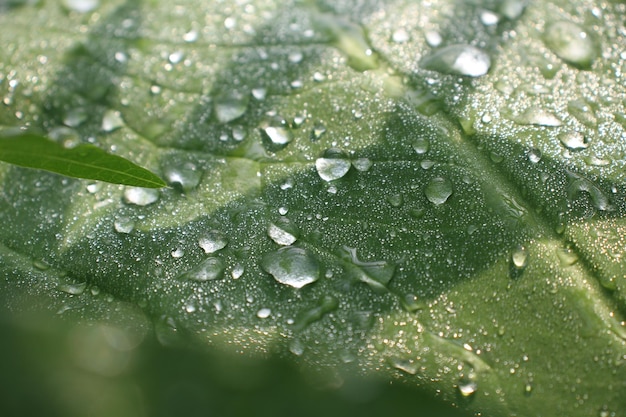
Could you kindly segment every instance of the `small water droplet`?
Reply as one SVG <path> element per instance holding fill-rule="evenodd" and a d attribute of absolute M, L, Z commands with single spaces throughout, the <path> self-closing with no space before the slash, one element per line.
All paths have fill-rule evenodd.
<path fill-rule="evenodd" d="M 198 241 L 198 245 L 203 249 L 206 254 L 214 253 L 222 249 L 227 246 L 228 240 L 224 234 L 220 231 L 214 230 L 200 237 Z"/>
<path fill-rule="evenodd" d="M 475 394 L 477 390 L 478 389 L 477 384 L 475 381 L 467 380 L 463 380 L 459 382 L 458 387 L 459 393 L 464 397 L 469 397 Z"/>
<path fill-rule="evenodd" d="M 293 63 L 299 63 L 303 60 L 303 56 L 302 52 L 298 51 L 292 51 L 288 56 L 288 60 Z"/>
<path fill-rule="evenodd" d="M 290 131 L 286 126 L 282 125 L 276 126 L 267 126 L 262 129 L 262 133 L 268 138 L 271 143 L 276 146 L 284 146 L 290 143 L 294 139 Z"/>
<path fill-rule="evenodd" d="M 494 26 L 498 24 L 499 22 L 499 18 L 498 14 L 488 10 L 483 10 L 480 14 L 480 19 L 482 24 L 486 26 Z"/>
<path fill-rule="evenodd" d="M 568 102 L 567 107 L 569 114 L 575 118 L 582 124 L 590 128 L 597 128 L 597 120 L 593 106 L 587 102 L 583 100 L 573 100 Z"/>
<path fill-rule="evenodd" d="M 319 279 L 320 271 L 318 262 L 312 254 L 307 250 L 302 248 L 290 246 L 286 246 L 263 256 L 261 263 L 262 269 L 273 276 L 275 280 L 282 284 L 297 288 L 301 288 L 318 280 Z"/>
<path fill-rule="evenodd" d="M 291 245 L 296 242 L 299 232 L 296 226 L 290 221 L 285 217 L 279 219 L 279 221 L 269 224 L 267 232 L 269 237 L 276 243 L 280 245 L 287 246 Z"/>
<path fill-rule="evenodd" d="M 401 194 L 397 193 L 397 194 L 388 195 L 387 200 L 392 207 L 396 207 L 396 208 L 401 206 L 403 202 L 403 197 Z"/>
<path fill-rule="evenodd" d="M 576 253 L 572 249 L 568 248 L 558 248 L 556 252 L 558 259 L 559 257 L 560 265 L 564 268 L 573 265 L 578 261 L 578 257 Z"/>
<path fill-rule="evenodd" d="M 528 252 L 525 247 L 520 245 L 513 250 L 511 254 L 511 262 L 514 268 L 519 270 L 523 269 L 527 266 L 528 260 Z"/>
<path fill-rule="evenodd" d="M 236 91 L 229 91 L 229 92 L 218 94 L 215 99 L 214 106 L 215 117 L 219 123 L 228 123 L 239 118 L 246 113 L 249 100 L 249 95 Z"/>
<path fill-rule="evenodd" d="M 450 74 L 477 77 L 485 75 L 489 71 L 491 64 L 491 60 L 488 54 L 479 48 L 470 45 L 460 44 L 455 44 L 441 48 L 423 59 L 420 64 L 423 68 L 443 73 Z"/>
<path fill-rule="evenodd" d="M 418 155 L 422 155 L 426 153 L 427 153 L 430 148 L 430 143 L 428 139 L 423 137 L 421 137 L 416 139 L 413 143 L 413 148 Z"/>
<path fill-rule="evenodd" d="M 444 204 L 452 194 L 453 191 L 451 182 L 447 178 L 437 177 L 431 180 L 425 188 L 424 192 L 428 200 L 432 203 L 438 206 Z"/>
<path fill-rule="evenodd" d="M 432 30 L 425 32 L 425 39 L 428 45 L 432 47 L 437 47 L 441 44 L 443 40 L 441 35 L 439 32 Z"/>
<path fill-rule="evenodd" d="M 119 111 L 108 109 L 104 114 L 102 119 L 102 123 L 101 127 L 104 132 L 111 132 L 115 130 L 124 126 L 124 122 L 121 115 Z"/>
<path fill-rule="evenodd" d="M 408 294 L 401 298 L 403 308 L 409 312 L 413 313 L 423 309 L 426 307 L 426 304 L 419 299 L 416 295 L 412 294 Z"/>
<path fill-rule="evenodd" d="M 528 158 L 531 163 L 535 164 L 541 161 L 542 155 L 542 151 L 536 148 L 531 148 L 528 152 Z"/>
<path fill-rule="evenodd" d="M 317 140 L 321 138 L 326 132 L 326 128 L 323 124 L 319 123 L 316 123 L 311 132 L 311 139 L 313 140 Z"/>
<path fill-rule="evenodd" d="M 368 158 L 359 158 L 353 161 L 352 160 L 352 164 L 355 168 L 356 169 L 361 172 L 365 172 L 369 170 L 373 164 L 371 160 Z"/>
<path fill-rule="evenodd" d="M 192 302 L 190 302 L 186 304 L 184 308 L 187 313 L 192 313 L 196 311 L 197 309 L 196 305 Z"/>
<path fill-rule="evenodd" d="M 290 344 L 289 347 L 290 352 L 297 356 L 301 356 L 304 353 L 305 347 L 304 343 L 298 339 L 293 339 Z"/>
<path fill-rule="evenodd" d="M 183 52 L 179 50 L 172 53 L 168 56 L 168 61 L 172 64 L 176 64 L 180 62 L 181 62 L 184 57 L 184 53 Z"/>
<path fill-rule="evenodd" d="M 392 41 L 399 44 L 404 43 L 410 40 L 410 36 L 409 32 L 405 29 L 404 28 L 400 28 L 396 30 L 395 30 L 392 35 Z"/>
<path fill-rule="evenodd" d="M 238 279 L 244 274 L 245 270 L 244 266 L 242 264 L 238 263 L 233 268 L 231 272 L 231 275 L 233 279 Z"/>
<path fill-rule="evenodd" d="M 124 192 L 124 198 L 125 202 L 129 204 L 133 204 L 139 206 L 146 206 L 155 203 L 159 198 L 159 191 L 156 189 L 152 189 L 137 187 L 127 187 Z"/>
<path fill-rule="evenodd" d="M 264 319 L 269 317 L 271 314 L 271 309 L 267 308 L 260 308 L 262 309 L 258 310 L 256 314 L 258 318 Z"/>
<path fill-rule="evenodd" d="M 37 259 L 32 261 L 32 266 L 41 271 L 45 271 L 49 269 L 50 267 L 50 265 L 42 260 Z"/>
<path fill-rule="evenodd" d="M 77 127 L 84 123 L 88 118 L 88 114 L 86 109 L 82 108 L 74 108 L 67 111 L 63 120 L 64 124 L 69 127 Z"/>
<path fill-rule="evenodd" d="M 596 58 L 598 49 L 591 35 L 580 26 L 572 22 L 562 21 L 558 21 L 548 25 L 544 33 L 543 38 L 545 43 L 555 54 L 566 62 L 576 67 L 583 69 L 589 69 Z"/>
<path fill-rule="evenodd" d="M 202 282 L 219 279 L 222 277 L 225 268 L 224 263 L 220 258 L 214 257 L 209 257 L 193 268 L 179 275 L 178 279 Z"/>
<path fill-rule="evenodd" d="M 419 368 L 417 364 L 413 360 L 395 357 L 391 357 L 388 362 L 395 368 L 399 370 L 408 374 L 413 375 L 417 374 Z"/>
<path fill-rule="evenodd" d="M 99 7 L 100 1 L 98 0 L 63 0 L 63 4 L 68 10 L 79 13 L 86 13 L 91 12 Z"/>
<path fill-rule="evenodd" d="M 550 127 L 556 127 L 562 125 L 562 121 L 553 114 L 543 109 L 536 107 L 529 107 L 526 111 L 516 118 L 515 117 L 515 122 L 522 125 L 534 125 Z"/>
<path fill-rule="evenodd" d="M 332 181 L 341 178 L 347 174 L 351 166 L 351 162 L 347 158 L 347 156 L 341 149 L 332 148 L 325 151 L 323 157 L 319 158 L 315 161 L 315 166 L 320 177 L 325 181 Z"/>
<path fill-rule="evenodd" d="M 559 135 L 559 139 L 566 148 L 574 151 L 589 148 L 590 142 L 582 133 L 574 131 L 569 130 L 564 132 Z"/>
<path fill-rule="evenodd" d="M 191 43 L 197 41 L 198 37 L 198 32 L 195 30 L 190 30 L 183 35 L 183 40 L 186 42 Z"/>
<path fill-rule="evenodd" d="M 184 256 L 185 252 L 181 248 L 177 248 L 171 252 L 171 256 L 176 259 L 178 259 Z"/>
<path fill-rule="evenodd" d="M 135 221 L 132 219 L 128 217 L 118 217 L 114 222 L 114 228 L 117 233 L 125 234 L 129 234 L 130 233 L 134 230 L 135 226 Z"/>
<path fill-rule="evenodd" d="M 532 384 L 529 382 L 527 382 L 524 387 L 524 395 L 526 396 L 530 396 L 532 392 L 533 388 Z"/>
<path fill-rule="evenodd" d="M 68 294 L 73 295 L 82 295 L 85 290 L 87 286 L 87 283 L 83 282 L 84 283 L 60 283 L 57 287 L 57 289 Z"/>
<path fill-rule="evenodd" d="M 498 8 L 499 13 L 506 17 L 507 19 L 511 20 L 515 20 L 519 18 L 525 10 L 526 4 L 526 0 L 503 0 L 500 4 Z"/>

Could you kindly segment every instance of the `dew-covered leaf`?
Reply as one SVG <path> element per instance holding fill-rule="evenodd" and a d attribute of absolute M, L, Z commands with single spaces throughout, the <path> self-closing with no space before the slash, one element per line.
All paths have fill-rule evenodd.
<path fill-rule="evenodd" d="M 318 387 L 333 387 L 358 402 L 377 403 L 374 389 L 344 388 L 354 381 L 401 385 L 446 406 L 450 413 L 496 416 L 518 415 L 623 416 L 626 409 L 626 327 L 624 137 L 624 4 L 620 2 L 454 1 L 189 2 L 101 2 L 87 11 L 48 2 L 8 9 L 0 15 L 4 48 L 0 53 L 0 125 L 34 127 L 49 135 L 111 148 L 160 174 L 171 187 L 160 190 L 87 183 L 3 165 L 0 170 L 2 184 L 0 254 L 1 285 L 12 323 L 34 308 L 73 322 L 106 324 L 130 334 L 153 335 L 164 346 L 198 346 L 208 357 L 218 352 L 294 363 Z M 128 327 L 115 311 L 127 311 L 143 326 Z M 397 410 L 416 412 L 421 406 L 404 397 Z M 152 366 L 156 373 L 167 366 L 155 359 Z"/>

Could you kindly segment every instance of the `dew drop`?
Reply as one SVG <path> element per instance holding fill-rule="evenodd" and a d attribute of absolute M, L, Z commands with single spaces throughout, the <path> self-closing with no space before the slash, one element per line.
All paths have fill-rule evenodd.
<path fill-rule="evenodd" d="M 99 7 L 100 1 L 98 0 L 63 0 L 63 5 L 69 10 L 75 12 L 82 13 L 86 13 L 90 12 L 94 10 Z"/>
<path fill-rule="evenodd" d="M 520 245 L 513 250 L 511 254 L 511 262 L 514 268 L 519 270 L 523 269 L 527 266 L 528 260 L 528 252 L 525 247 Z"/>
<path fill-rule="evenodd" d="M 184 256 L 185 252 L 181 248 L 177 248 L 171 252 L 171 256 L 176 259 L 178 259 Z"/>
<path fill-rule="evenodd" d="M 209 257 L 193 268 L 179 275 L 178 279 L 202 282 L 219 279 L 222 277 L 225 268 L 224 263 L 220 258 L 214 257 Z"/>
<path fill-rule="evenodd" d="M 357 255 L 356 248 L 352 248 L 345 246 L 341 250 L 340 255 L 352 264 L 346 266 L 347 273 L 355 280 L 367 284 L 373 290 L 379 293 L 383 293 L 387 290 L 387 286 L 394 275 L 396 266 L 390 262 L 384 261 L 360 261 Z"/>
<path fill-rule="evenodd" d="M 77 127 L 84 123 L 88 118 L 87 111 L 83 108 L 74 108 L 67 111 L 64 117 L 63 122 L 66 126 L 71 127 Z"/>
<path fill-rule="evenodd" d="M 526 6 L 526 0 L 503 0 L 500 4 L 498 9 L 499 13 L 506 17 L 507 19 L 511 20 L 515 20 L 519 18 L 522 14 Z"/>
<path fill-rule="evenodd" d="M 284 146 L 291 142 L 293 139 L 292 135 L 289 129 L 285 126 L 267 126 L 262 129 L 263 134 L 268 138 L 273 145 L 280 146 Z"/>
<path fill-rule="evenodd" d="M 428 152 L 428 151 L 430 147 L 430 143 L 428 139 L 423 137 L 420 137 L 413 142 L 413 148 L 418 155 L 422 155 Z"/>
<path fill-rule="evenodd" d="M 41 260 L 40 260 L 36 259 L 38 260 L 33 260 L 32 265 L 37 269 L 41 271 L 45 271 L 49 269 L 50 267 L 51 266 L 47 263 Z"/>
<path fill-rule="evenodd" d="M 266 88 L 258 87 L 260 88 L 256 88 L 252 89 L 252 94 L 255 99 L 259 101 L 264 101 L 267 95 L 267 90 Z"/>
<path fill-rule="evenodd" d="M 578 261 L 578 257 L 576 253 L 572 249 L 568 248 L 558 248 L 556 252 L 558 258 L 560 262 L 561 267 L 565 268 L 566 267 L 573 265 Z"/>
<path fill-rule="evenodd" d="M 519 124 L 524 125 L 534 125 L 552 127 L 556 127 L 561 125 L 562 121 L 553 114 L 543 109 L 535 107 L 530 107 L 523 113 L 514 120 Z"/>
<path fill-rule="evenodd" d="M 190 30 L 183 35 L 183 39 L 185 42 L 192 43 L 198 40 L 198 32 L 195 30 Z"/>
<path fill-rule="evenodd" d="M 590 146 L 590 141 L 582 133 L 574 131 L 569 130 L 560 134 L 559 137 L 560 142 L 568 149 L 575 151 L 585 149 Z"/>
<path fill-rule="evenodd" d="M 478 388 L 476 383 L 475 381 L 467 380 L 462 380 L 458 385 L 458 388 L 460 395 L 467 398 L 475 394 Z"/>
<path fill-rule="evenodd" d="M 127 187 L 124 192 L 124 199 L 126 203 L 135 205 L 140 206 L 146 206 L 155 203 L 159 198 L 159 191 L 156 189 L 152 189 L 137 187 Z"/>
<path fill-rule="evenodd" d="M 290 221 L 286 218 L 281 218 L 280 220 L 274 223 L 270 223 L 267 230 L 268 236 L 276 243 L 280 245 L 287 246 L 291 245 L 296 242 L 299 232 L 296 226 Z"/>
<path fill-rule="evenodd" d="M 84 283 L 62 283 L 57 286 L 57 289 L 68 294 L 73 295 L 82 295 L 85 290 L 87 286 L 87 283 L 82 282 Z"/>
<path fill-rule="evenodd" d="M 559 21 L 548 25 L 543 35 L 543 39 L 546 45 L 551 50 L 559 57 L 569 64 L 582 69 L 589 69 L 596 58 L 598 49 L 590 34 L 586 32 L 583 28 L 574 23 L 565 21 Z"/>
<path fill-rule="evenodd" d="M 542 155 L 542 151 L 536 148 L 531 148 L 528 152 L 528 158 L 531 163 L 535 164 L 541 161 Z"/>
<path fill-rule="evenodd" d="M 264 319 L 269 317 L 271 314 L 271 309 L 267 308 L 260 308 L 262 309 L 258 310 L 256 314 L 258 318 Z"/>
<path fill-rule="evenodd" d="M 487 10 L 483 10 L 480 14 L 480 19 L 482 24 L 486 26 L 494 26 L 498 24 L 499 22 L 499 16 L 495 13 L 491 11 Z"/>
<path fill-rule="evenodd" d="M 361 172 L 365 172 L 369 170 L 373 164 L 371 160 L 368 158 L 359 158 L 353 161 L 352 160 L 352 164 L 355 168 L 356 169 Z"/>
<path fill-rule="evenodd" d="M 437 47 L 441 44 L 443 40 L 441 35 L 439 32 L 432 30 L 425 32 L 425 39 L 428 45 L 432 47 Z"/>
<path fill-rule="evenodd" d="M 452 194 L 453 191 L 451 182 L 447 178 L 437 177 L 431 180 L 425 188 L 424 192 L 428 200 L 432 203 L 438 206 L 444 204 Z"/>
<path fill-rule="evenodd" d="M 249 100 L 249 95 L 234 91 L 230 91 L 219 95 L 215 98 L 214 106 L 215 116 L 218 122 L 223 123 L 228 123 L 239 118 L 246 113 Z"/>
<path fill-rule="evenodd" d="M 102 119 L 102 123 L 101 127 L 104 132 L 111 132 L 124 126 L 124 122 L 121 115 L 119 111 L 108 109 L 104 114 Z"/>
<path fill-rule="evenodd" d="M 228 240 L 225 235 L 221 232 L 214 230 L 200 237 L 198 241 L 198 245 L 203 249 L 206 254 L 211 254 L 216 252 L 222 249 L 227 246 Z"/>
<path fill-rule="evenodd" d="M 297 288 L 301 288 L 318 280 L 319 279 L 320 271 L 318 262 L 312 254 L 306 249 L 290 246 L 286 246 L 263 256 L 261 263 L 262 269 L 273 276 L 275 280 L 282 284 Z"/>
<path fill-rule="evenodd" d="M 423 59 L 420 64 L 423 68 L 447 74 L 462 75 L 464 76 L 477 77 L 485 75 L 489 71 L 491 64 L 491 60 L 488 54 L 479 48 L 470 45 L 460 44 L 454 44 L 440 49 Z"/>
<path fill-rule="evenodd" d="M 128 217 L 118 217 L 114 222 L 114 228 L 117 233 L 124 234 L 129 234 L 134 230 L 135 226 L 135 221 Z"/>
<path fill-rule="evenodd" d="M 389 363 L 395 368 L 403 372 L 412 375 L 416 375 L 419 368 L 417 364 L 412 360 L 401 358 L 395 357 L 389 358 Z"/>
<path fill-rule="evenodd" d="M 174 187 L 178 188 L 185 192 L 190 191 L 198 186 L 202 177 L 202 173 L 194 163 L 181 159 L 173 159 L 163 163 L 162 166 L 163 175 L 167 183 Z"/>
<path fill-rule="evenodd" d="M 391 206 L 396 208 L 401 206 L 403 203 L 403 198 L 402 194 L 396 193 L 397 194 L 388 195 L 387 200 Z"/>
<path fill-rule="evenodd" d="M 405 29 L 404 28 L 400 28 L 396 30 L 395 30 L 392 35 L 392 41 L 399 44 L 404 43 L 410 40 L 410 36 L 409 32 Z"/>
<path fill-rule="evenodd" d="M 416 295 L 412 294 L 406 294 L 401 300 L 403 308 L 409 312 L 414 313 L 425 308 L 426 307 L 425 303 L 421 301 Z"/>
<path fill-rule="evenodd" d="M 289 345 L 289 348 L 290 352 L 297 356 L 301 356 L 304 353 L 305 347 L 304 343 L 298 339 L 293 339 Z"/>
<path fill-rule="evenodd" d="M 316 123 L 311 132 L 311 139 L 313 140 L 317 140 L 321 138 L 326 132 L 327 131 L 325 126 L 324 125 L 320 123 Z"/>
<path fill-rule="evenodd" d="M 238 263 L 233 268 L 231 272 L 231 275 L 233 279 L 239 279 L 244 274 L 245 270 L 245 269 L 243 265 Z"/>
<path fill-rule="evenodd" d="M 325 151 L 323 157 L 319 158 L 315 161 L 315 165 L 320 178 L 326 181 L 332 181 L 341 178 L 347 174 L 351 166 L 351 162 L 347 158 L 346 154 L 339 149 L 332 148 Z"/>

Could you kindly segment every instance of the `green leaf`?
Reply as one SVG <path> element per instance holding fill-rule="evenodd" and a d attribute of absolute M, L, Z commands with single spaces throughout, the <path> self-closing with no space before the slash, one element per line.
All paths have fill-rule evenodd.
<path fill-rule="evenodd" d="M 19 166 L 44 170 L 76 178 L 88 179 L 104 181 L 111 183 L 150 188 L 160 188 L 166 186 L 166 183 L 153 173 L 119 156 L 110 154 L 93 145 L 83 144 L 68 148 L 60 144 L 38 135 L 30 133 L 22 133 L 15 135 L 8 135 L 0 133 L 0 161 L 8 162 Z"/>
<path fill-rule="evenodd" d="M 6 165 L 1 166 L 0 289 L 9 333 L 32 334 L 30 315 L 59 318 L 71 328 L 52 331 L 50 338 L 74 366 L 91 376 L 71 378 L 74 384 L 53 384 L 48 397 L 71 398 L 71 386 L 88 386 L 79 402 L 59 405 L 63 415 L 88 415 L 90 404 L 115 404 L 125 414 L 175 414 L 185 406 L 201 411 L 208 406 L 192 394 L 212 385 L 218 402 L 226 398 L 218 388 L 259 401 L 258 387 L 280 384 L 262 368 L 277 361 L 302 371 L 277 397 L 302 398 L 302 414 L 314 413 L 311 404 L 328 404 L 324 416 L 339 397 L 361 404 L 364 415 L 393 403 L 400 414 L 418 412 L 427 397 L 434 414 L 509 416 L 623 416 L 626 409 L 626 269 L 625 87 L 621 79 L 626 68 L 622 48 L 626 8 L 622 2 L 431 1 L 287 2 L 152 1 L 103 2 L 86 12 L 46 2 L 1 13 L 0 90 L 0 125 L 28 125 L 52 136 L 65 134 L 129 156 L 161 173 L 171 187 L 155 191 L 105 184 L 96 186 Z M 149 355 L 154 338 L 169 352 L 210 362 L 203 377 L 215 376 L 218 383 L 198 382 L 198 365 L 179 384 L 160 353 Z M 141 400 L 109 390 L 111 401 L 96 402 L 102 379 L 147 393 Z M 382 385 L 402 386 L 410 395 L 375 396 Z M 238 398 L 227 415 L 249 415 Z M 332 390 L 318 402 L 313 387 Z M 117 114 L 121 123 L 104 123 Z M 34 360 L 36 370 L 50 366 Z M 100 405 L 100 415 L 114 413 Z"/>

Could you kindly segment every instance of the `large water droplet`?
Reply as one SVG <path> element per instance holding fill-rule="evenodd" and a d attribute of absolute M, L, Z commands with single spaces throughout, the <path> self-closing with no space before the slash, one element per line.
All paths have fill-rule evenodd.
<path fill-rule="evenodd" d="M 287 246 L 291 245 L 296 242 L 299 232 L 298 228 L 287 218 L 281 218 L 277 221 L 272 223 L 268 226 L 268 236 L 276 243 L 280 245 Z"/>
<path fill-rule="evenodd" d="M 347 174 L 351 166 L 351 162 L 347 158 L 346 154 L 342 151 L 335 148 L 326 150 L 323 157 L 317 159 L 315 163 L 316 168 L 319 175 L 324 181 L 332 181 L 341 178 Z"/>
<path fill-rule="evenodd" d="M 447 178 L 437 177 L 431 180 L 425 188 L 424 192 L 428 200 L 432 203 L 438 206 L 444 204 L 452 194 L 453 191 L 451 182 Z"/>
<path fill-rule="evenodd" d="M 477 77 L 485 75 L 489 71 L 491 64 L 491 60 L 488 54 L 479 48 L 470 45 L 460 44 L 454 44 L 440 49 L 423 59 L 420 64 L 423 68 L 449 74 Z"/>
<path fill-rule="evenodd" d="M 589 69 L 596 58 L 598 49 L 590 34 L 581 27 L 574 23 L 565 21 L 560 21 L 548 25 L 544 33 L 543 38 L 546 45 L 558 56 L 565 61 L 572 65 L 582 69 Z"/>
<path fill-rule="evenodd" d="M 126 187 L 124 194 L 124 199 L 126 203 L 141 206 L 146 206 L 155 203 L 159 198 L 159 191 L 155 189 L 151 189 L 136 187 Z"/>
<path fill-rule="evenodd" d="M 192 162 L 179 158 L 174 158 L 163 163 L 162 168 L 164 177 L 169 184 L 180 189 L 185 192 L 187 192 L 197 187 L 200 182 L 202 175 L 202 171 L 198 170 L 196 165 Z"/>
<path fill-rule="evenodd" d="M 200 237 L 198 241 L 198 245 L 203 249 L 205 253 L 209 254 L 214 253 L 222 249 L 227 246 L 228 240 L 225 235 L 221 232 L 214 230 Z"/>
<path fill-rule="evenodd" d="M 189 280 L 203 282 L 222 278 L 225 267 L 223 262 L 220 258 L 214 257 L 209 257 L 193 268 L 181 274 L 178 278 L 184 280 Z"/>
<path fill-rule="evenodd" d="M 261 263 L 262 269 L 273 276 L 279 283 L 296 288 L 301 288 L 306 285 L 313 283 L 319 279 L 320 271 L 318 262 L 312 254 L 307 250 L 302 248 L 290 246 L 286 246 L 263 256 Z"/>
<path fill-rule="evenodd" d="M 244 115 L 247 110 L 249 99 L 249 95 L 235 91 L 231 91 L 218 95 L 215 99 L 214 106 L 215 116 L 219 123 L 228 123 Z"/>
<path fill-rule="evenodd" d="M 567 148 L 571 150 L 580 150 L 588 148 L 590 144 L 590 142 L 582 133 L 574 131 L 569 130 L 559 134 L 559 139 L 563 145 Z"/>

